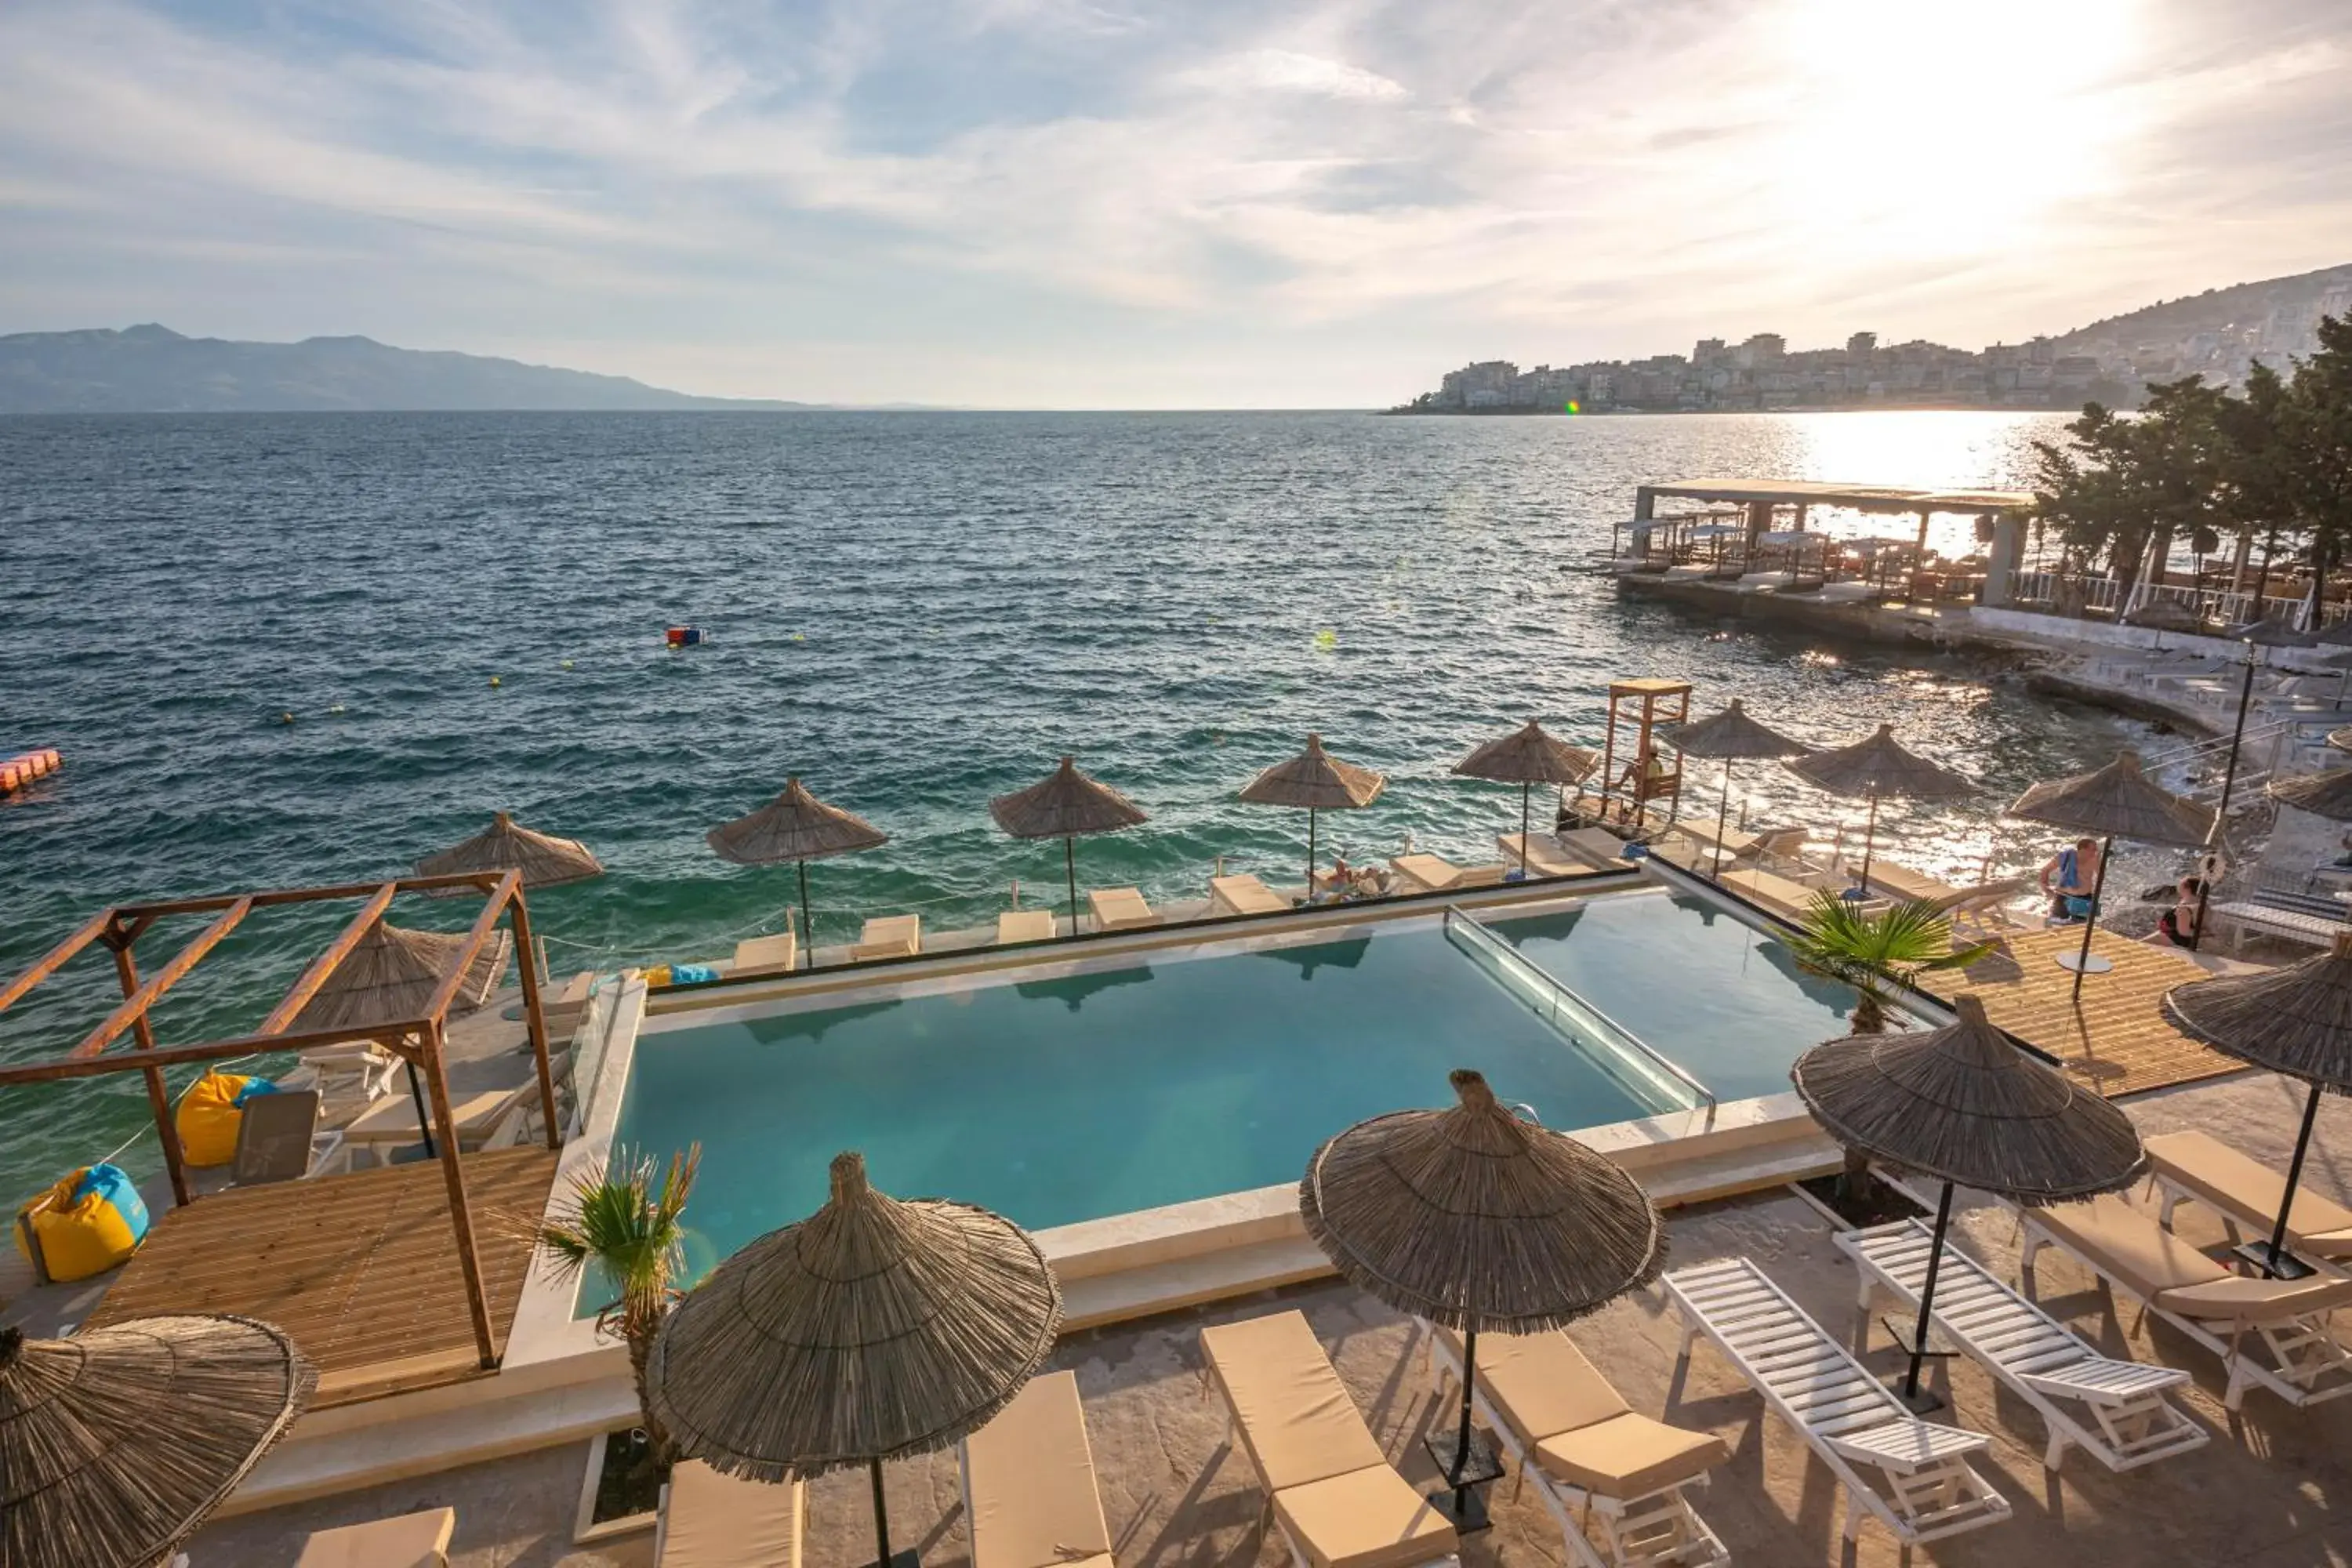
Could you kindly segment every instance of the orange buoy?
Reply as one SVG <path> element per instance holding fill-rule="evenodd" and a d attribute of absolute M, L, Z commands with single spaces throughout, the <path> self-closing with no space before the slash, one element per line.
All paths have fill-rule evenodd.
<path fill-rule="evenodd" d="M 62 768 L 61 754 L 53 748 L 43 748 L 23 752 L 0 762 L 0 794 L 12 793 Z"/>

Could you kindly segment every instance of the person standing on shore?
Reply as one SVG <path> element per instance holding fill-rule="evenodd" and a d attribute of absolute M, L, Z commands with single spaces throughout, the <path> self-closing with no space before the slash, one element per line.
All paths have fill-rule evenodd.
<path fill-rule="evenodd" d="M 2042 889 L 2050 899 L 2049 917 L 2054 921 L 2082 921 L 2093 914 L 2092 893 L 2097 880 L 2100 853 L 2095 840 L 2085 837 L 2053 856 L 2042 868 L 2039 880 Z"/>

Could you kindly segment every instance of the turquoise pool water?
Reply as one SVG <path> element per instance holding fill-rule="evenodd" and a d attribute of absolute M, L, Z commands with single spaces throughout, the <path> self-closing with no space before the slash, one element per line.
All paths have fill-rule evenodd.
<path fill-rule="evenodd" d="M 1446 1103 L 1449 1068 L 1477 1067 L 1507 1102 L 1525 1102 L 1553 1128 L 1597 1126 L 1667 1110 L 1604 1060 L 1581 1053 L 1435 928 L 1424 925 L 1277 950 L 1221 952 L 964 990 L 651 1032 L 641 1037 L 617 1128 L 622 1146 L 664 1154 L 699 1141 L 704 1163 L 690 1212 L 696 1273 L 760 1234 L 809 1213 L 824 1199 L 827 1161 L 843 1147 L 862 1150 L 877 1184 L 898 1195 L 950 1195 L 992 1207 L 1035 1229 L 1296 1180 L 1320 1141 L 1360 1119 L 1402 1107 Z M 1788 1061 L 1838 1027 L 1835 989 L 1796 979 L 1770 960 L 1764 939 L 1730 918 L 1651 893 L 1601 899 L 1568 913 L 1497 924 L 1496 931 L 1707 1082 L 1722 1100 L 1785 1087 Z"/>

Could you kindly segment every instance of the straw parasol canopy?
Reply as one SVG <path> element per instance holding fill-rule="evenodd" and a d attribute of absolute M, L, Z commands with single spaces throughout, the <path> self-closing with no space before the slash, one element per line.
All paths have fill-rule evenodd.
<path fill-rule="evenodd" d="M 1790 1079 L 1816 1121 L 1841 1144 L 1878 1160 L 1934 1177 L 1943 1184 L 1904 1397 L 1919 1404 L 1918 1376 L 1955 1184 L 1970 1185 L 2033 1207 L 2120 1190 L 2142 1175 L 2147 1161 L 2135 1125 L 2123 1111 L 2014 1045 L 1990 1023 L 1978 998 L 1965 994 L 1954 1001 L 1955 1024 L 1924 1032 L 1847 1036 L 1815 1047 L 1793 1064 Z"/>
<path fill-rule="evenodd" d="M 2338 822 L 2352 822 L 2352 768 L 2341 768 L 2271 782 L 2266 791 L 2276 803 Z"/>
<path fill-rule="evenodd" d="M 1567 1136 L 1521 1120 L 1501 1105 L 1479 1072 L 1457 1068 L 1449 1078 L 1460 1103 L 1449 1109 L 1399 1111 L 1370 1119 L 1338 1133 L 1315 1152 L 1299 1187 L 1299 1205 L 1308 1233 L 1348 1280 L 1389 1306 L 1465 1334 L 1465 1365 L 1475 1365 L 1478 1331 L 1533 1332 L 1565 1326 L 1654 1279 L 1664 1263 L 1664 1226 L 1645 1192 L 1622 1167 Z M 1468 1457 L 1470 1406 L 1466 1391 L 1451 1468 L 1458 1517 L 1469 1504 L 1462 1479 Z"/>
<path fill-rule="evenodd" d="M 1387 779 L 1379 773 L 1335 759 L 1324 751 L 1318 734 L 1309 732 L 1305 751 L 1297 756 L 1263 770 L 1240 792 L 1239 798 L 1246 803 L 1303 808 L 1310 812 L 1307 877 L 1311 893 L 1314 880 L 1316 817 L 1320 809 L 1360 808 L 1370 805 L 1383 791 Z"/>
<path fill-rule="evenodd" d="M 153 1568 L 187 1540 L 290 1426 L 315 1388 L 317 1373 L 278 1329 L 238 1316 L 191 1316 L 144 1318 L 58 1340 L 27 1340 L 17 1328 L 0 1330 L 0 1564 L 73 1563 L 76 1568 Z"/>
<path fill-rule="evenodd" d="M 887 841 L 887 836 L 860 816 L 818 799 L 793 774 L 782 792 L 764 806 L 706 833 L 706 844 L 723 858 L 743 865 L 797 864 L 803 931 L 813 964 L 815 942 L 808 890 L 806 862 L 875 847 Z"/>
<path fill-rule="evenodd" d="M 2153 599 L 2127 617 L 2128 625 L 2156 631 L 2194 632 L 2201 626 L 2202 621 L 2199 615 L 2177 598 L 2166 596 Z"/>
<path fill-rule="evenodd" d="M 727 1474 L 772 1484 L 864 1463 L 873 1478 L 882 1562 L 891 1559 L 881 1493 L 881 1461 L 943 1448 L 980 1426 L 1011 1402 L 1051 1352 L 1061 1317 L 1061 1292 L 1036 1243 L 1014 1223 L 982 1208 L 943 1199 L 894 1200 L 869 1186 L 861 1155 L 844 1152 L 832 1162 L 830 1200 L 810 1217 L 756 1239 L 721 1264 L 667 1316 L 647 1363 L 647 1398 L 683 1453 Z"/>
<path fill-rule="evenodd" d="M 1714 867 L 1720 873 L 1733 761 L 1783 758 L 1806 754 L 1810 748 L 1747 716 L 1740 700 L 1734 698 L 1725 710 L 1709 718 L 1664 731 L 1664 742 L 1685 755 L 1717 760 L 1724 763 L 1724 784 L 1719 806 Z"/>
<path fill-rule="evenodd" d="M 348 1027 L 357 1036 L 369 1027 L 418 1017 L 425 1011 L 446 967 L 465 943 L 465 935 L 401 929 L 379 919 L 288 1026 L 292 1033 Z M 500 926 L 470 963 L 449 1011 L 454 1015 L 473 1011 L 485 1003 L 504 972 L 510 949 L 510 933 Z"/>
<path fill-rule="evenodd" d="M 2307 1083 L 2309 1093 L 2280 1209 L 2266 1252 L 2253 1259 L 2273 1275 L 2291 1271 L 2284 1245 L 2288 1220 L 2322 1093 L 2352 1095 L 2352 933 L 2339 932 L 2328 952 L 2288 966 L 2189 983 L 2172 988 L 2164 998 L 2164 1010 L 2186 1033 L 2247 1064 Z"/>
<path fill-rule="evenodd" d="M 1477 747 L 1452 769 L 1455 775 L 1522 785 L 1521 877 L 1528 873 L 1527 846 L 1532 786 L 1542 784 L 1557 788 L 1582 781 L 1599 763 L 1595 753 L 1549 735 L 1534 718 L 1516 731 Z"/>
<path fill-rule="evenodd" d="M 1073 840 L 1076 837 L 1122 829 L 1146 822 L 1146 815 L 1121 793 L 1077 770 L 1071 756 L 1063 756 L 1055 772 L 1037 785 L 991 799 L 990 813 L 1000 827 L 1013 837 L 1033 839 L 1058 837 L 1064 839 L 1072 931 L 1077 931 Z"/>
<path fill-rule="evenodd" d="M 523 888 L 534 889 L 591 879 L 603 873 L 603 866 L 583 842 L 536 832 L 516 824 L 505 811 L 498 811 L 488 828 L 446 849 L 426 857 L 416 863 L 416 875 L 431 877 L 473 872 L 520 870 Z M 436 889 L 436 896 L 457 896 L 467 889 Z"/>
<path fill-rule="evenodd" d="M 1977 786 L 1965 777 L 1909 752 L 1894 740 L 1891 724 L 1882 723 L 1872 736 L 1844 747 L 1813 752 L 1786 762 L 1784 765 L 1810 784 L 1836 795 L 1868 797 L 1870 810 L 1861 881 L 1866 890 L 1873 849 L 1878 802 L 1884 797 L 1937 800 L 1960 799 L 1977 792 Z"/>
<path fill-rule="evenodd" d="M 2109 968 L 2107 961 L 2091 956 L 2089 950 L 2114 837 L 2160 845 L 2200 848 L 2210 839 L 2218 819 L 2215 809 L 2168 792 L 2145 773 L 2137 752 L 2126 749 L 2110 764 L 2095 772 L 2032 785 L 2009 809 L 2008 815 L 2082 834 L 2099 836 L 2104 840 L 2081 946 L 2075 955 L 2059 955 L 2057 962 L 2075 972 L 2074 991 L 2078 994 L 2083 974 Z"/>

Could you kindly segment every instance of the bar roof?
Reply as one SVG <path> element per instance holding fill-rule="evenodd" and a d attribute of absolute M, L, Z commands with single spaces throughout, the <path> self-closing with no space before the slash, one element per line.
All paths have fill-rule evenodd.
<path fill-rule="evenodd" d="M 2031 491 L 1984 489 L 1938 489 L 1801 480 L 1699 478 L 1643 486 L 1654 496 L 1695 500 L 1710 502 L 1754 502 L 1833 505 L 1876 512 L 1948 512 L 2025 511 L 2033 507 L 2035 497 Z"/>

